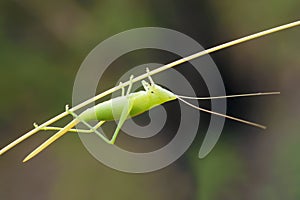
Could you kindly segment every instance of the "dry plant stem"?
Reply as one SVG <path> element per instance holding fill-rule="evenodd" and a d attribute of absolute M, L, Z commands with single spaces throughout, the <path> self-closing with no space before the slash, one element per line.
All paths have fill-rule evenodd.
<path fill-rule="evenodd" d="M 73 112 L 91 103 L 118 90 L 135 82 L 140 81 L 146 78 L 150 75 L 154 75 L 161 72 L 173 67 L 189 61 L 194 59 L 208 54 L 228 47 L 251 40 L 276 32 L 290 28 L 300 25 L 300 20 L 294 22 L 273 28 L 257 33 L 228 42 L 191 55 L 173 62 L 148 72 L 133 79 L 133 80 L 125 82 L 100 94 L 81 103 L 77 105 L 69 110 Z M 25 134 L 5 147 L 0 151 L 0 155 L 4 153 L 13 147 L 34 134 L 43 128 L 55 122 L 68 115 L 68 112 L 64 112 L 47 121 L 30 131 Z"/>

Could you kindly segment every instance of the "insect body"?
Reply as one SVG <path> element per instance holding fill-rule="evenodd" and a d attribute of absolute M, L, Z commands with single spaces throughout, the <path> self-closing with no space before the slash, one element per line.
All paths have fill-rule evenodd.
<path fill-rule="evenodd" d="M 70 109 L 66 105 L 66 112 L 62 113 L 40 125 L 34 124 L 35 128 L 0 150 L 0 155 L 1 155 L 19 143 L 41 130 L 56 130 L 58 132 L 48 139 L 25 158 L 22 162 L 25 162 L 36 155 L 56 140 L 68 132 L 73 132 L 90 133 L 94 132 L 106 142 L 110 144 L 114 144 L 122 126 L 127 119 L 138 115 L 166 102 L 177 99 L 189 106 L 198 110 L 234 120 L 261 128 L 265 128 L 265 126 L 223 114 L 204 109 L 196 106 L 184 100 L 185 99 L 211 99 L 235 97 L 248 96 L 268 95 L 273 94 L 279 94 L 279 92 L 258 93 L 235 95 L 216 97 L 209 97 L 205 98 L 201 97 L 190 97 L 177 95 L 168 90 L 161 87 L 155 84 L 150 75 L 158 73 L 175 66 L 193 59 L 234 45 L 263 36 L 272 33 L 300 25 L 300 20 L 292 23 L 273 28 L 268 30 L 257 33 L 205 50 L 173 62 L 151 71 L 147 68 L 147 73 L 136 78 L 134 80 L 132 75 L 129 82 L 127 82 L 100 94 Z M 78 115 L 74 113 L 74 111 L 95 101 L 102 97 L 120 89 L 122 89 L 122 96 L 98 104 L 94 107 L 90 108 Z M 111 140 L 96 130 L 107 121 L 111 121 L 112 120 L 119 120 L 119 121 Z M 68 115 L 69 113 L 75 118 L 63 128 L 57 127 L 50 127 L 49 125 Z M 139 92 L 129 93 L 134 82 L 147 78 L 150 80 L 150 84 L 143 80 L 142 83 L 144 90 Z M 72 129 L 80 122 L 86 125 L 90 130 L 84 130 Z M 93 127 L 87 123 L 92 120 L 99 120 L 98 124 Z M 124 87 L 128 85 L 128 89 L 126 93 Z"/>
<path fill-rule="evenodd" d="M 151 109 L 168 101 L 174 100 L 178 98 L 175 94 L 155 84 L 150 75 L 148 76 L 150 84 L 143 80 L 142 84 L 144 88 L 144 91 L 142 91 L 131 93 L 130 92 L 132 84 L 129 85 L 126 95 L 124 95 L 124 87 L 122 90 L 122 96 L 100 103 L 93 107 L 86 110 L 79 115 L 77 115 L 66 107 L 67 112 L 68 112 L 76 118 L 63 128 L 53 127 L 45 127 L 41 130 L 59 130 L 58 132 L 46 141 L 30 154 L 26 157 L 24 161 L 26 161 L 33 157 L 41 151 L 60 137 L 69 131 L 80 122 L 84 123 L 91 130 L 77 130 L 77 132 L 94 132 L 106 142 L 110 144 L 114 144 L 121 128 L 124 123 L 126 119 L 139 115 Z M 109 139 L 99 132 L 97 130 L 105 121 L 119 120 L 117 127 L 111 139 Z M 100 121 L 95 127 L 91 127 L 87 122 L 92 120 L 98 120 Z M 147 67 L 147 72 L 149 73 L 149 69 Z M 130 79 L 132 81 L 133 77 L 132 75 Z"/>
<path fill-rule="evenodd" d="M 84 121 L 95 120 L 101 120 L 108 121 L 112 120 L 121 119 L 122 113 L 126 112 L 126 119 L 132 117 L 136 116 L 145 112 L 151 109 L 156 106 L 160 105 L 168 101 L 177 99 L 177 96 L 171 92 L 159 86 L 154 83 L 150 76 L 149 77 L 151 81 L 151 85 L 145 81 L 142 81 L 144 91 L 142 91 L 131 93 L 127 92 L 128 94 L 100 103 L 92 108 L 88 109 L 82 113 L 79 117 Z"/>

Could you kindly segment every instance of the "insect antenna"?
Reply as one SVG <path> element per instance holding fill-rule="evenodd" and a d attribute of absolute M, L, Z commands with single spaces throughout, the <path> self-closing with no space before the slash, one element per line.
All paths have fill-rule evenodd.
<path fill-rule="evenodd" d="M 246 124 L 257 127 L 262 129 L 266 129 L 266 126 L 252 122 L 238 118 L 234 117 L 224 114 L 212 111 L 199 107 L 196 106 L 186 101 L 179 97 L 177 97 L 178 99 L 187 105 L 198 110 L 212 114 L 226 118 L 240 122 Z"/>
<path fill-rule="evenodd" d="M 230 95 L 222 96 L 206 97 L 195 97 L 187 96 L 177 95 L 177 97 L 179 97 L 183 99 L 187 99 L 202 100 L 220 99 L 228 98 L 243 97 L 257 96 L 272 95 L 277 95 L 281 93 L 279 92 L 263 92 L 265 93 L 260 92 L 258 93 L 250 93 L 244 94 Z"/>

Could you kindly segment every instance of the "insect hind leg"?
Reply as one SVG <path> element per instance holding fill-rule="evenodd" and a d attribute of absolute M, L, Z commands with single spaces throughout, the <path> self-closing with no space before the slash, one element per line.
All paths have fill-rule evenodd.
<path fill-rule="evenodd" d="M 124 105 L 121 116 L 120 117 L 118 124 L 112 137 L 110 141 L 109 142 L 110 144 L 114 144 L 118 135 L 120 130 L 124 123 L 127 118 L 128 117 L 133 105 L 133 103 L 131 99 L 128 99 L 127 103 Z"/>
<path fill-rule="evenodd" d="M 99 127 L 105 123 L 105 121 L 101 121 L 99 122 L 91 129 L 71 129 L 67 132 L 83 133 L 90 133 L 95 132 L 93 131 L 99 128 Z M 59 127 L 47 126 L 42 128 L 39 130 L 48 131 L 59 131 L 63 129 L 64 128 Z M 34 127 L 37 128 L 38 126 L 38 124 L 34 123 Z"/>
<path fill-rule="evenodd" d="M 94 127 L 89 124 L 84 120 L 80 119 L 80 117 L 75 113 L 69 110 L 69 108 L 67 104 L 66 107 L 66 111 L 70 114 L 75 118 L 77 119 L 89 128 L 89 131 L 93 132 L 106 142 L 106 143 L 111 144 L 111 141 L 97 130 L 97 128 L 98 128 L 106 121 L 101 121 L 95 126 Z"/>
<path fill-rule="evenodd" d="M 129 98 L 127 104 L 125 104 L 118 124 L 116 129 L 111 139 L 110 140 L 98 131 L 97 130 L 96 126 L 100 127 L 105 121 L 100 125 L 99 124 L 103 121 L 101 121 L 94 127 L 93 127 L 84 120 L 80 119 L 80 116 L 79 116 L 75 113 L 69 110 L 69 108 L 67 104 L 66 107 L 66 111 L 70 114 L 76 119 L 77 119 L 88 127 L 94 132 L 102 139 L 107 143 L 110 144 L 114 144 L 121 128 L 128 116 L 131 110 L 133 105 L 131 100 Z M 133 78 L 133 76 L 131 76 L 131 81 Z"/>

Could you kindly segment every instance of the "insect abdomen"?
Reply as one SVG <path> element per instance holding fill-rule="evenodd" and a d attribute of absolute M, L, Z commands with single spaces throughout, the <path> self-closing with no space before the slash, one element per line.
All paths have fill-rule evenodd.
<path fill-rule="evenodd" d="M 119 119 L 120 115 L 120 112 L 117 111 L 120 110 L 120 109 L 116 100 L 119 101 L 125 101 L 119 98 L 121 98 L 122 97 L 118 97 L 118 98 L 106 101 L 98 104 L 93 107 L 88 109 L 82 113 L 80 114 L 80 118 L 85 121 L 98 120 L 111 121 L 109 120 Z M 112 108 L 113 106 L 112 105 L 116 106 L 115 107 L 114 112 L 114 116 L 113 113 Z"/>

